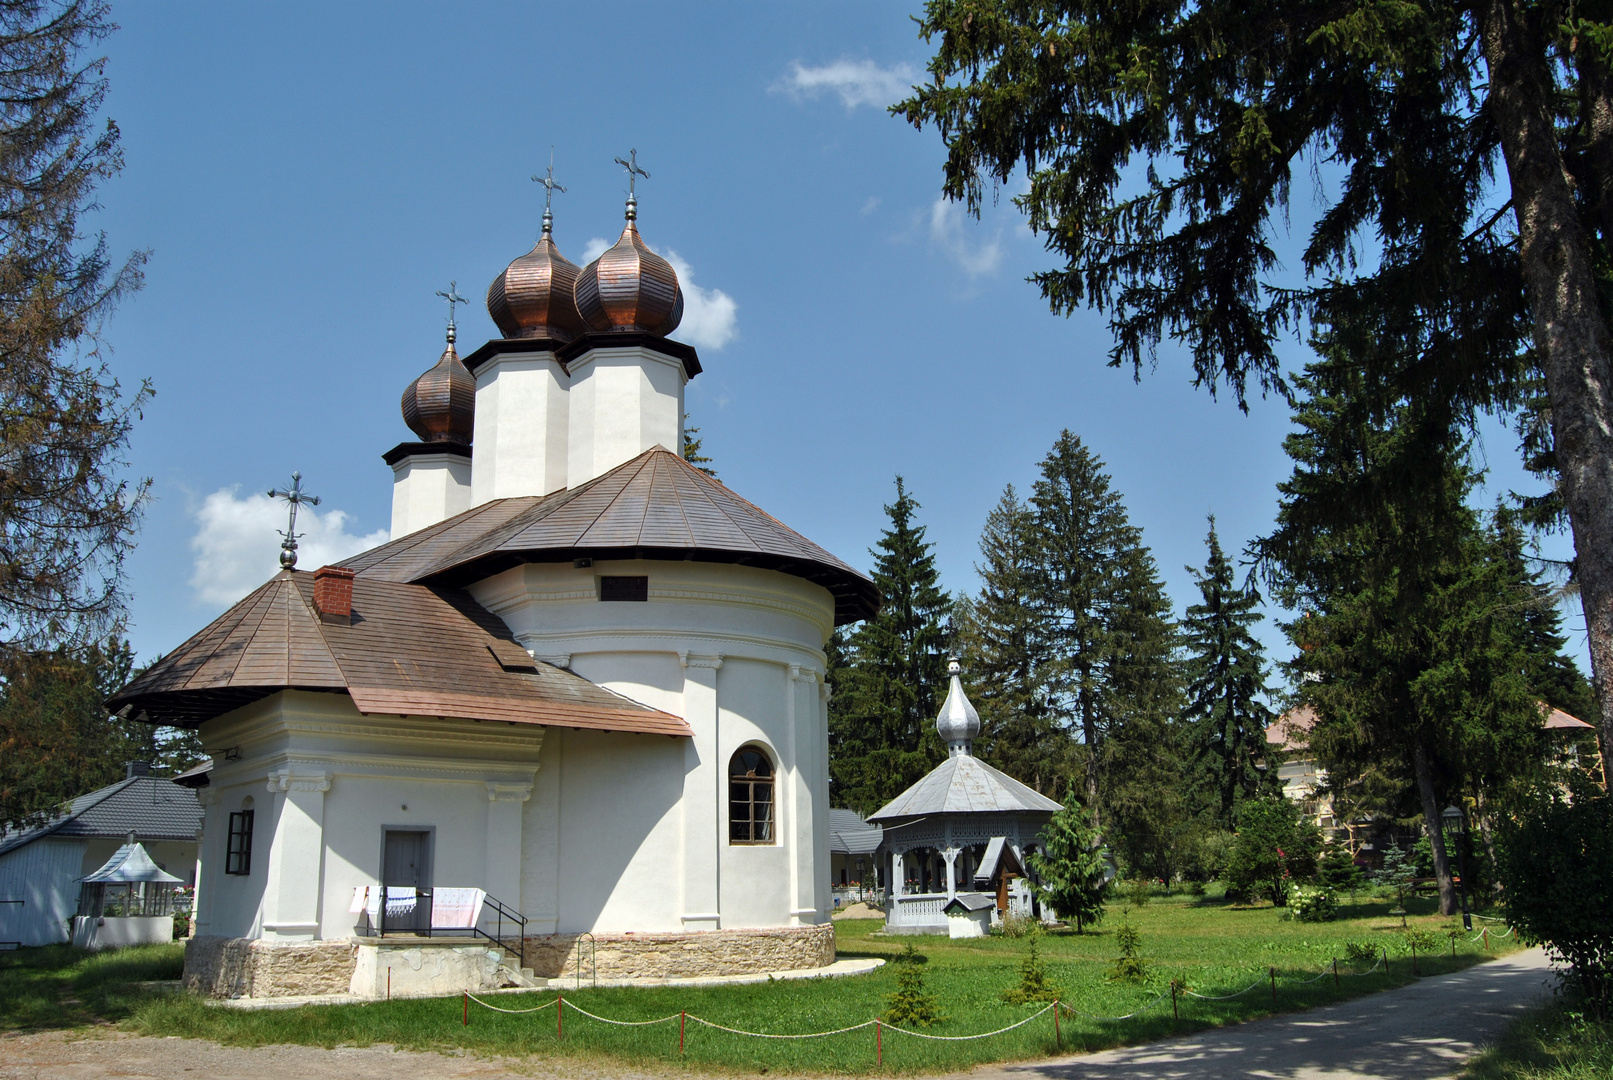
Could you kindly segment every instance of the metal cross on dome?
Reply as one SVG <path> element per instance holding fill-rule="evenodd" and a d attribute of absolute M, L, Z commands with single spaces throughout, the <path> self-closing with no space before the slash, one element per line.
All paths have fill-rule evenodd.
<path fill-rule="evenodd" d="M 449 336 L 448 340 L 453 342 L 455 329 L 455 305 L 459 303 L 469 303 L 467 299 L 457 294 L 457 281 L 451 281 L 449 291 L 437 290 L 436 295 L 445 299 L 448 303 L 449 309 L 448 330 Z"/>
<path fill-rule="evenodd" d="M 615 158 L 615 163 L 622 165 L 629 175 L 630 185 L 629 197 L 630 201 L 636 201 L 636 179 L 639 175 L 647 179 L 651 177 L 647 171 L 637 166 L 636 161 L 636 148 L 631 150 L 629 159 Z"/>
<path fill-rule="evenodd" d="M 283 568 L 289 570 L 295 567 L 297 560 L 297 540 L 302 534 L 295 532 L 298 507 L 305 503 L 314 506 L 320 505 L 320 498 L 304 491 L 301 487 L 301 473 L 294 470 L 290 487 L 282 489 L 271 488 L 267 493 L 271 498 L 284 499 L 289 505 L 289 515 L 288 530 L 279 533 L 283 538 L 279 562 Z"/>
<path fill-rule="evenodd" d="M 532 181 L 542 184 L 546 188 L 545 211 L 545 218 L 549 218 L 551 210 L 552 196 L 555 191 L 566 193 L 566 188 L 555 181 L 553 177 L 553 148 L 551 148 L 551 159 L 545 176 L 532 175 Z"/>

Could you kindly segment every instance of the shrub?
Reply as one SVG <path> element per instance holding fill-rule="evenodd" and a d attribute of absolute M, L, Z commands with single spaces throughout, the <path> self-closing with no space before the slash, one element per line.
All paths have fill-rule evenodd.
<path fill-rule="evenodd" d="M 1142 907 L 1148 904 L 1154 893 L 1153 883 L 1149 879 L 1140 877 L 1132 880 L 1125 886 L 1125 892 L 1128 900 L 1132 906 Z"/>
<path fill-rule="evenodd" d="M 993 928 L 997 933 L 1010 938 L 1020 938 L 1035 934 L 1039 929 L 1039 925 L 1034 918 L 1012 911 L 1004 913 L 999 924 Z"/>
<path fill-rule="evenodd" d="M 897 990 L 887 997 L 887 1009 L 879 1018 L 891 1026 L 907 1025 L 928 1026 L 946 1018 L 940 1013 L 936 997 L 925 992 L 920 956 L 910 942 L 896 961 L 901 965 L 897 977 Z"/>
<path fill-rule="evenodd" d="M 1336 899 L 1332 893 L 1325 888 L 1305 889 L 1295 885 L 1290 893 L 1289 904 L 1291 915 L 1301 921 L 1312 922 L 1330 921 L 1334 916 L 1336 911 Z"/>
<path fill-rule="evenodd" d="M 1402 916 L 1402 926 L 1405 926 L 1406 902 L 1411 893 L 1416 875 L 1415 866 L 1405 849 L 1395 843 L 1385 850 L 1382 869 L 1375 875 L 1375 880 L 1395 895 L 1397 905 L 1390 913 Z"/>
<path fill-rule="evenodd" d="M 1538 789 L 1522 797 L 1498 829 L 1498 871 L 1503 888 L 1508 919 L 1527 944 L 1546 944 L 1549 955 L 1566 964 L 1569 986 L 1583 995 L 1589 1009 L 1604 1018 L 1613 1013 L 1613 799 L 1582 777 L 1574 777 L 1567 793 L 1552 787 Z"/>
<path fill-rule="evenodd" d="M 1190 896 L 1199 897 L 1203 897 L 1206 893 L 1206 883 L 1200 880 L 1194 879 L 1185 883 L 1185 890 Z"/>
<path fill-rule="evenodd" d="M 1110 966 L 1109 978 L 1137 981 L 1144 979 L 1147 974 L 1147 963 L 1140 957 L 1141 936 L 1139 931 L 1129 923 L 1129 908 L 1122 910 L 1122 922 L 1116 930 L 1116 941 L 1121 953 Z"/>
<path fill-rule="evenodd" d="M 1238 829 L 1225 861 L 1224 876 L 1230 895 L 1267 898 L 1277 905 L 1286 903 L 1291 885 L 1314 879 L 1317 858 L 1322 846 L 1320 830 L 1301 815 L 1297 806 L 1282 796 L 1242 802 L 1238 812 Z"/>
<path fill-rule="evenodd" d="M 1350 941 L 1345 943 L 1344 950 L 1346 960 L 1357 963 L 1372 964 L 1376 963 L 1380 956 L 1380 948 L 1376 943 L 1360 941 Z"/>
<path fill-rule="evenodd" d="M 1028 855 L 1029 868 L 1040 877 L 1043 898 L 1061 918 L 1074 920 L 1079 934 L 1088 923 L 1096 923 L 1102 919 L 1113 870 L 1102 836 L 1072 786 L 1065 795 L 1064 808 L 1055 814 L 1043 831 L 1041 850 Z"/>
<path fill-rule="evenodd" d="M 1342 892 L 1354 893 L 1362 884 L 1363 876 L 1361 869 L 1356 865 L 1347 848 L 1341 844 L 1329 844 L 1319 864 L 1318 878 L 1322 885 L 1336 894 Z"/>
<path fill-rule="evenodd" d="M 1019 985 L 1002 992 L 1002 1000 L 1009 1004 L 1021 1004 L 1061 1000 L 1065 995 L 1063 988 L 1049 979 L 1038 956 L 1035 935 L 1030 938 L 1028 952 L 1021 965 Z"/>

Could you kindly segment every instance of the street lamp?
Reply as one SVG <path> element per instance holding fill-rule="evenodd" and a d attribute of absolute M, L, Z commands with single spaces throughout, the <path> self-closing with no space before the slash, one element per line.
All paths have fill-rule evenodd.
<path fill-rule="evenodd" d="M 1454 835 L 1457 848 L 1461 891 L 1461 906 L 1464 929 L 1470 933 L 1473 929 L 1472 918 L 1469 908 L 1467 885 L 1467 875 L 1465 867 L 1464 826 L 1464 815 L 1459 807 L 1454 805 L 1446 807 L 1441 815 L 1448 835 Z"/>

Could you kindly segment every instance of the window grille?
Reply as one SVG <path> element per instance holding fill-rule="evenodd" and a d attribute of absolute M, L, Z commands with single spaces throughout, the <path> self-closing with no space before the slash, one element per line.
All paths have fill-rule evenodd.
<path fill-rule="evenodd" d="M 774 844 L 774 797 L 775 781 L 772 763 L 765 753 L 756 748 L 745 748 L 734 754 L 730 764 L 730 844 Z"/>
<path fill-rule="evenodd" d="M 600 600 L 610 602 L 647 602 L 647 576 L 603 576 L 600 580 Z"/>
<path fill-rule="evenodd" d="M 250 868 L 254 811 L 249 809 L 230 813 L 226 866 L 225 873 L 231 875 L 250 875 Z"/>

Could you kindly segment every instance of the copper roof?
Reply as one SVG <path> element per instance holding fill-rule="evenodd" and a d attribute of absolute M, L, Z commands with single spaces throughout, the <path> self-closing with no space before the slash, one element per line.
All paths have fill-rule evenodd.
<path fill-rule="evenodd" d="M 585 325 L 577 310 L 574 291 L 579 274 L 579 268 L 560 254 L 547 227 L 531 251 L 513 261 L 489 286 L 486 303 L 489 315 L 507 339 L 547 337 L 568 342 L 584 331 Z"/>
<path fill-rule="evenodd" d="M 444 352 L 436 363 L 407 386 L 402 396 L 401 409 L 406 424 L 426 443 L 454 443 L 467 445 L 471 443 L 474 425 L 475 381 L 457 355 L 451 330 Z"/>
<path fill-rule="evenodd" d="M 877 588 L 870 579 L 667 450 L 655 448 L 586 483 L 546 496 L 495 500 L 344 561 L 362 579 L 411 582 L 458 587 L 526 562 L 570 561 L 576 557 L 673 559 L 743 564 L 776 570 L 820 584 L 834 596 L 836 624 L 869 618 L 881 604 Z"/>
<path fill-rule="evenodd" d="M 148 722 L 192 726 L 287 688 L 348 693 L 361 713 L 435 716 L 677 736 L 693 734 L 683 719 L 633 702 L 561 669 L 535 660 L 512 638 L 504 624 L 462 592 L 373 578 L 354 580 L 351 624 L 323 621 L 313 603 L 314 574 L 284 570 L 134 680 L 106 704 L 121 715 Z"/>
<path fill-rule="evenodd" d="M 681 323 L 684 301 L 675 270 L 667 261 L 647 248 L 630 216 L 618 242 L 582 270 L 575 284 L 575 306 L 582 320 L 594 331 L 641 331 L 663 336 L 672 332 Z"/>

